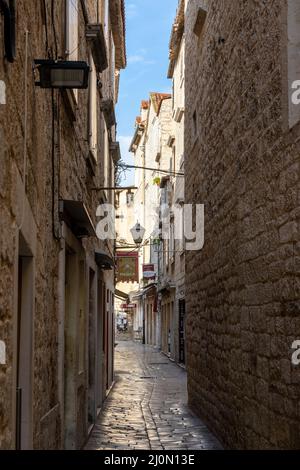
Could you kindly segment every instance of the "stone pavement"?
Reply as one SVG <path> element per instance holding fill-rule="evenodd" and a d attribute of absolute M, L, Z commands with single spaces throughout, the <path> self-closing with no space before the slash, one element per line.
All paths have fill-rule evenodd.
<path fill-rule="evenodd" d="M 87 450 L 130 450 L 134 449 L 153 450 L 197 450 L 222 449 L 220 444 L 201 421 L 187 407 L 186 372 L 153 348 L 132 342 L 119 342 L 116 351 L 116 360 L 115 367 L 116 383 L 105 404 L 86 447 Z"/>

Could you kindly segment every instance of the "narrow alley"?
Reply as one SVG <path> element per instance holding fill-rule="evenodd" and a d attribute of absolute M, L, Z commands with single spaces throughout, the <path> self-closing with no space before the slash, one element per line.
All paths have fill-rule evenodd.
<path fill-rule="evenodd" d="M 110 464 L 140 455 L 139 465 L 158 455 L 157 465 L 174 463 L 183 453 L 203 469 L 210 454 L 220 457 L 222 467 L 228 451 L 300 450 L 300 0 L 0 0 L 0 455 L 3 469 L 2 451 L 55 451 L 61 464 L 61 450 L 74 451 L 74 469 L 81 466 L 79 449 L 98 452 L 83 452 L 82 466 Z"/>
<path fill-rule="evenodd" d="M 186 375 L 185 370 L 171 362 L 168 358 L 154 348 L 129 341 L 121 341 L 116 348 L 115 378 L 116 382 L 112 391 L 104 405 L 103 410 L 86 447 L 87 450 L 130 450 L 134 449 L 157 450 L 204 450 L 221 449 L 221 445 L 208 430 L 204 423 L 193 414 L 187 406 Z"/>

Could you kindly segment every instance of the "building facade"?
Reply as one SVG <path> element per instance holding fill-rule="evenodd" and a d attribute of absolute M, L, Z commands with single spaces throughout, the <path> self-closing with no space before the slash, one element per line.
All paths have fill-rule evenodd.
<path fill-rule="evenodd" d="M 136 222 L 135 217 L 134 203 L 135 189 L 128 189 L 117 191 L 116 196 L 116 243 L 117 265 L 115 300 L 115 311 L 117 319 L 117 331 L 123 332 L 126 325 L 126 337 L 129 339 L 139 339 L 141 335 L 139 330 L 138 321 L 134 305 L 130 300 L 130 296 L 139 289 L 139 279 L 137 269 L 137 253 L 135 253 L 135 247 L 131 232 Z M 129 260 L 129 264 L 125 262 Z"/>
<path fill-rule="evenodd" d="M 162 177 L 161 184 L 160 204 L 161 208 L 160 212 L 161 224 L 165 224 L 167 238 L 161 240 L 160 263 L 160 274 L 158 290 L 159 294 L 159 302 L 161 313 L 161 320 L 162 350 L 178 363 L 184 364 L 186 344 L 185 335 L 185 244 L 183 227 L 184 185 L 184 141 L 185 83 L 184 79 L 185 67 L 185 56 L 184 19 L 185 1 L 181 0 L 178 5 L 176 16 L 172 28 L 170 43 L 170 58 L 168 74 L 168 78 L 172 80 L 172 118 L 170 132 L 167 136 L 166 144 L 170 150 L 169 175 Z M 169 214 L 165 218 L 164 210 Z"/>
<path fill-rule="evenodd" d="M 15 2 L 0 1 L 0 147 L 1 151 L 0 204 L 1 221 L 0 240 L 0 341 L 6 353 L 0 364 L 0 449 L 80 449 L 84 444 L 113 381 L 114 319 L 113 315 L 114 273 L 114 244 L 97 238 L 96 231 L 99 220 L 96 215 L 99 204 L 113 201 L 112 191 L 102 189 L 114 186 L 114 167 L 118 157 L 114 108 L 118 95 L 119 71 L 126 66 L 125 45 L 125 17 L 123 0 L 101 1 L 61 0 L 53 2 L 28 0 Z M 90 65 L 88 89 L 44 89 L 38 86 L 39 72 L 35 59 L 83 61 Z"/>
<path fill-rule="evenodd" d="M 299 449 L 300 441 L 299 387 L 300 369 L 292 364 L 292 345 L 300 330 L 299 301 L 299 158 L 300 108 L 293 101 L 294 81 L 299 79 L 299 2 L 275 0 L 271 2 L 231 2 L 188 0 L 185 21 L 185 172 L 186 176 L 185 203 L 205 205 L 205 243 L 202 251 L 186 251 L 187 353 L 189 403 L 205 420 L 227 447 L 243 449 L 266 448 L 286 448 Z"/>
<path fill-rule="evenodd" d="M 145 230 L 143 241 L 139 250 L 139 292 L 132 296 L 137 305 L 136 312 L 137 323 L 136 327 L 143 332 L 143 341 L 147 344 L 161 347 L 161 320 L 157 296 L 157 284 L 159 276 L 159 231 L 160 214 L 159 216 L 161 171 L 168 173 L 171 155 L 171 149 L 167 144 L 171 129 L 171 95 L 160 93 L 151 93 L 148 101 L 142 101 L 140 115 L 136 120 L 136 127 L 134 136 L 129 150 L 134 153 L 135 177 L 136 194 L 134 198 L 135 218 Z"/>

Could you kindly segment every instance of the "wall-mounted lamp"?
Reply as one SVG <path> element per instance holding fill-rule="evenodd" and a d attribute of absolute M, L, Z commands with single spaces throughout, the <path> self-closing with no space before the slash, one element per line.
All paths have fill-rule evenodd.
<path fill-rule="evenodd" d="M 90 67 L 86 62 L 78 61 L 65 61 L 43 60 L 34 60 L 40 74 L 40 81 L 36 82 L 36 86 L 40 86 L 42 88 L 51 88 L 74 89 L 84 89 L 88 88 Z"/>

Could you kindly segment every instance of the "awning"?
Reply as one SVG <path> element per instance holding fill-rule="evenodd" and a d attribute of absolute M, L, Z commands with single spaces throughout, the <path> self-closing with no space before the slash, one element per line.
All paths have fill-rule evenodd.
<path fill-rule="evenodd" d="M 59 205 L 59 209 L 60 217 L 70 228 L 77 238 L 90 237 L 96 237 L 96 232 L 93 223 L 89 214 L 86 207 L 82 201 L 64 200 L 60 200 Z"/>
<path fill-rule="evenodd" d="M 152 284 L 144 288 L 144 289 L 137 292 L 132 296 L 131 295 L 131 300 L 136 300 L 140 299 L 145 295 L 146 295 L 152 291 L 153 289 L 157 289 L 157 285 L 156 283 L 152 283 Z"/>
<path fill-rule="evenodd" d="M 136 301 L 142 298 L 143 294 L 143 291 L 138 291 L 140 292 L 137 292 L 131 296 L 131 300 L 134 301 Z"/>
<path fill-rule="evenodd" d="M 95 251 L 95 259 L 97 266 L 103 270 L 112 270 L 114 267 L 114 262 L 112 258 L 106 253 L 104 251 L 99 250 Z"/>
<path fill-rule="evenodd" d="M 129 295 L 117 289 L 115 289 L 115 296 L 120 299 L 123 300 L 129 301 Z"/>

